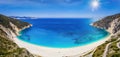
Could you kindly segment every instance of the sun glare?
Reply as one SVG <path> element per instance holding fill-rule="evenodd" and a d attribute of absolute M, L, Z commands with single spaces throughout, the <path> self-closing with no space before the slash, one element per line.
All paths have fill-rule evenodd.
<path fill-rule="evenodd" d="M 100 3 L 99 4 L 99 0 L 92 0 L 91 4 L 92 8 L 93 11 L 97 9 L 98 8 Z"/>

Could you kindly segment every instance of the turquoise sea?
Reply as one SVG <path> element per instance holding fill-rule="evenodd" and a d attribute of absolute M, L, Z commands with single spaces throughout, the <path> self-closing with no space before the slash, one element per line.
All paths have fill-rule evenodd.
<path fill-rule="evenodd" d="M 94 42 L 98 41 L 105 38 L 109 33 L 102 29 L 96 28 L 90 25 L 93 21 L 94 23 L 93 19 L 87 18 L 39 18 L 35 19 L 21 19 L 21 20 L 32 24 L 33 26 L 24 30 L 19 33 L 22 35 L 18 36 L 19 39 L 29 43 L 41 46 L 56 48 L 69 48 L 73 47 L 82 46 L 93 43 Z"/>

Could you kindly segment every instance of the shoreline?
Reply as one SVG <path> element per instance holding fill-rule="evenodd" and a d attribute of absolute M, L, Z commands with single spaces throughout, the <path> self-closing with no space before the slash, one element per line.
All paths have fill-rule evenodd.
<path fill-rule="evenodd" d="M 84 54 L 89 51 L 93 50 L 94 49 L 98 46 L 102 44 L 106 41 L 111 37 L 111 33 L 109 36 L 105 37 L 105 38 L 93 43 L 82 46 L 75 47 L 69 48 L 54 48 L 41 46 L 35 45 L 21 40 L 16 37 L 14 37 L 14 41 L 18 46 L 22 48 L 26 48 L 30 53 L 44 57 L 60 57 L 67 56 L 71 56 L 75 57 L 73 56 L 77 57 Z"/>
<path fill-rule="evenodd" d="M 77 47 L 84 46 L 97 42 L 104 39 L 110 35 L 110 33 L 107 34 L 107 35 L 98 40 L 84 44 L 76 46 L 70 47 L 64 47 L 64 50 L 65 49 L 69 48 L 73 48 Z M 48 46 L 40 45 L 28 42 L 29 41 L 25 41 L 19 38 L 19 37 L 15 37 L 18 39 L 22 41 L 33 45 L 45 47 L 52 48 L 57 48 L 62 49 L 63 47 L 52 47 Z M 21 35 L 21 34 L 20 33 L 20 35 Z"/>

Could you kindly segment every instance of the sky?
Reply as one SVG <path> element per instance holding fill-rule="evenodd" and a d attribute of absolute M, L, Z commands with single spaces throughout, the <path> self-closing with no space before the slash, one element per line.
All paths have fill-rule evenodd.
<path fill-rule="evenodd" d="M 115 14 L 120 13 L 120 0 L 0 0 L 0 14 L 3 14 L 9 16 L 27 16 L 36 17 L 47 18 L 45 17 L 52 18 L 94 18 L 92 17 L 96 18 L 95 17 L 97 18 L 106 16 Z"/>

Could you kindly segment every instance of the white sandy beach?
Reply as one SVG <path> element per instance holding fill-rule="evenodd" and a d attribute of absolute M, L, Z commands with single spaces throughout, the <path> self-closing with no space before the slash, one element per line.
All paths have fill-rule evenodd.
<path fill-rule="evenodd" d="M 83 46 L 76 47 L 72 48 L 51 48 L 47 47 L 39 46 L 32 44 L 28 43 L 18 39 L 19 38 L 14 38 L 15 43 L 19 45 L 20 47 L 25 48 L 30 52 L 33 54 L 39 55 L 43 57 L 63 57 L 68 56 L 73 57 L 77 57 L 83 54 L 88 51 L 92 50 L 96 47 L 103 43 L 111 37 L 109 36 L 99 41 L 95 42 L 94 43 Z"/>

